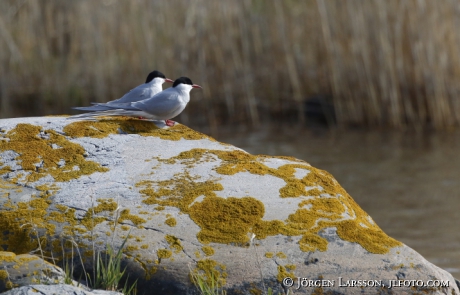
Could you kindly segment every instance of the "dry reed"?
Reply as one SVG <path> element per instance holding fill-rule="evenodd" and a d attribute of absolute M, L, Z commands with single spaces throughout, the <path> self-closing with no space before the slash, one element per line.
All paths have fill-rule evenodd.
<path fill-rule="evenodd" d="M 225 123 L 250 123 L 257 125 L 267 118 L 281 118 L 291 115 L 303 122 L 304 101 L 313 95 L 332 95 L 339 125 L 386 126 L 397 128 L 430 126 L 441 129 L 459 125 L 460 119 L 460 103 L 458 97 L 460 90 L 460 58 L 458 52 L 460 41 L 460 6 L 456 0 L 431 1 L 427 0 L 345 0 L 268 1 L 258 0 L 213 1 L 208 0 L 136 1 L 100 0 L 61 1 L 57 0 L 6 0 L 0 2 L 0 117 L 70 113 L 70 106 L 87 105 L 92 101 L 105 101 L 117 98 L 133 87 L 143 82 L 147 73 L 154 69 L 162 71 L 169 77 L 189 76 L 194 82 L 204 86 L 203 91 L 192 92 L 192 101 L 179 120 L 190 125 L 208 124 L 214 128 Z"/>

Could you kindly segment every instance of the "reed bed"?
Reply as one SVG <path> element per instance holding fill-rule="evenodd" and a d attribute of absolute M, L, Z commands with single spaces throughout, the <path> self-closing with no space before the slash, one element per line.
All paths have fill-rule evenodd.
<path fill-rule="evenodd" d="M 248 123 L 258 125 L 268 120 L 289 120 L 304 121 L 305 100 L 315 95 L 332 97 L 339 126 L 357 125 L 362 126 L 404 128 L 408 127 L 444 129 L 460 125 L 460 54 L 460 4 L 455 0 L 432 1 L 428 0 L 306 0 L 302 1 L 252 0 L 219 1 L 203 0 L 150 1 L 94 0 L 65 1 L 57 0 L 0 0 L 0 117 L 71 113 L 70 107 L 115 99 L 144 81 L 148 72 L 156 68 L 172 79 L 187 75 L 194 82 L 203 86 L 203 91 L 192 91 L 192 100 L 180 119 L 183 123 L 193 125 L 207 124 L 215 129 L 222 124 Z"/>

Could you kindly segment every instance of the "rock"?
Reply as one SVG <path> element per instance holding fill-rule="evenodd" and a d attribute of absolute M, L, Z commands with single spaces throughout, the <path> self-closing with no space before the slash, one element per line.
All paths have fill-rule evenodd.
<path fill-rule="evenodd" d="M 38 295 L 36 294 L 45 295 L 122 295 L 122 293 L 112 291 L 94 290 L 90 291 L 79 288 L 74 286 L 62 284 L 58 284 L 54 285 L 35 285 L 25 286 L 13 289 L 0 294 L 5 295 Z"/>
<path fill-rule="evenodd" d="M 129 279 L 138 279 L 138 294 L 186 294 L 197 294 L 189 275 L 197 274 L 208 282 L 214 280 L 230 294 L 262 294 L 272 287 L 275 295 L 289 289 L 288 284 L 298 294 L 352 294 L 362 292 L 369 294 L 460 294 L 454 278 L 447 272 L 428 262 L 414 250 L 386 235 L 346 192 L 330 174 L 295 158 L 251 155 L 233 146 L 222 143 L 179 124 L 171 128 L 156 128 L 152 122 L 139 120 L 109 119 L 97 121 L 74 121 L 59 117 L 0 119 L 0 201 L 4 208 L 0 215 L 0 228 L 8 228 L 1 237 L 3 250 L 18 253 L 26 253 L 37 247 L 37 238 L 26 238 L 40 236 L 48 257 L 72 256 L 76 262 L 80 259 L 69 240 L 77 244 L 87 269 L 91 268 L 93 253 L 110 245 L 117 251 L 122 245 Z"/>
<path fill-rule="evenodd" d="M 65 273 L 58 267 L 34 255 L 26 254 L 16 255 L 11 252 L 0 251 L 0 292 L 3 292 L 14 287 L 24 286 L 28 285 L 41 283 L 42 284 L 55 284 L 64 283 L 65 277 Z"/>

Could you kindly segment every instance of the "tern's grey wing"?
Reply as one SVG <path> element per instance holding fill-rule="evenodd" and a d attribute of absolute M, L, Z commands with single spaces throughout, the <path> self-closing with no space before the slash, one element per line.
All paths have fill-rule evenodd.
<path fill-rule="evenodd" d="M 129 110 L 140 110 L 137 108 L 132 106 L 133 103 L 112 103 L 110 104 L 106 104 L 102 105 L 105 109 L 106 110 L 120 109 Z"/>
<path fill-rule="evenodd" d="M 143 84 L 131 90 L 120 98 L 109 102 L 106 104 L 122 103 L 126 103 L 135 102 L 148 98 L 150 94 L 150 90 L 146 84 Z"/>
<path fill-rule="evenodd" d="M 173 117 L 170 117 L 176 110 L 182 106 L 182 103 L 176 94 L 166 96 L 162 95 L 156 95 L 149 99 L 133 103 L 132 106 L 143 111 L 151 114 L 158 117 L 160 119 L 169 119 Z"/>

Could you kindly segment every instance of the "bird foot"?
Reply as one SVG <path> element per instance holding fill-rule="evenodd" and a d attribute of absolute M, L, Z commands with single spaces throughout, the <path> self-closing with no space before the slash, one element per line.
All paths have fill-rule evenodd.
<path fill-rule="evenodd" d="M 176 121 L 174 121 L 167 119 L 169 120 L 165 120 L 165 123 L 166 125 L 171 127 L 174 126 L 175 122 Z"/>

